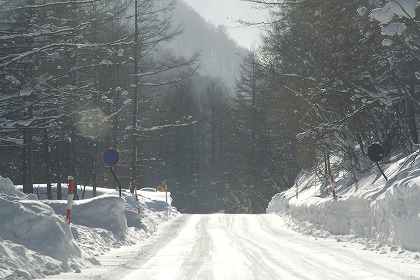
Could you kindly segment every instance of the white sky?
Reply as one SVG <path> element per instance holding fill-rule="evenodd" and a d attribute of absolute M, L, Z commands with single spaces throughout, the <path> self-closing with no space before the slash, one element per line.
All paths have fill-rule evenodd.
<path fill-rule="evenodd" d="M 225 25 L 228 29 L 231 38 L 238 42 L 238 44 L 247 48 L 251 48 L 259 44 L 259 35 L 261 31 L 255 27 L 244 27 L 236 21 L 240 20 L 244 20 L 252 22 L 261 22 L 266 20 L 268 14 L 264 11 L 258 10 L 253 7 L 251 3 L 246 2 L 239 0 L 183 0 L 199 13 L 202 17 L 216 25 Z"/>

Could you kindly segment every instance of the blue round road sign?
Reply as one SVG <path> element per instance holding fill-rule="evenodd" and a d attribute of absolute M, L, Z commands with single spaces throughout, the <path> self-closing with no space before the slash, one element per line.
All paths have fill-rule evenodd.
<path fill-rule="evenodd" d="M 120 156 L 117 150 L 113 148 L 109 148 L 103 152 L 102 157 L 104 164 L 108 166 L 112 167 L 118 164 Z"/>
<path fill-rule="evenodd" d="M 153 173 L 150 173 L 149 178 L 152 180 L 156 180 L 157 178 L 157 174 L 155 172 L 151 172 Z"/>

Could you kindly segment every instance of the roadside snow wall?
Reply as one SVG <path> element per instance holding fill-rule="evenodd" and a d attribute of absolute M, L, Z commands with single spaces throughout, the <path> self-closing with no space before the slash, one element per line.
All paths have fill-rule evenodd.
<path fill-rule="evenodd" d="M 11 180 L 0 176 L 0 240 L 7 240 L 56 259 L 61 261 L 65 261 L 71 258 L 81 256 L 81 252 L 74 239 L 68 226 L 61 217 L 55 214 L 54 210 L 44 203 L 29 199 L 36 198 L 35 196 L 27 196 L 16 190 Z M 47 235 L 49 239 L 47 243 L 44 242 Z"/>
<path fill-rule="evenodd" d="M 407 250 L 420 251 L 420 158 L 414 154 L 393 163 L 382 166 L 389 180 L 386 182 L 375 166 L 359 180 L 358 184 L 346 183 L 350 180 L 345 175 L 341 175 L 336 184 L 337 200 L 333 199 L 329 191 L 320 192 L 321 183 L 316 180 L 312 174 L 305 174 L 299 177 L 299 194 L 297 199 L 295 187 L 274 196 L 268 206 L 267 213 L 280 213 L 287 214 L 300 221 L 307 221 L 332 234 L 341 235 L 353 235 L 375 239 L 386 244 L 399 246 Z"/>

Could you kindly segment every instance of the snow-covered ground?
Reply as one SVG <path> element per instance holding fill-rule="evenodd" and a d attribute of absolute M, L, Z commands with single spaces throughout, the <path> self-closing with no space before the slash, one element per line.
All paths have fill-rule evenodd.
<path fill-rule="evenodd" d="M 180 213 L 170 206 L 171 200 L 170 196 L 167 204 L 165 193 L 145 191 L 139 193 L 138 203 L 128 190 L 123 190 L 121 199 L 117 190 L 97 188 L 98 197 L 92 198 L 92 191 L 89 187 L 84 195 L 84 200 L 74 200 L 70 227 L 65 221 L 67 200 L 42 200 L 46 193 L 45 186 L 35 186 L 35 192 L 41 197 L 41 201 L 34 195 L 25 195 L 9 179 L 0 177 L 0 279 L 36 279 L 59 274 L 72 276 L 84 271 L 86 267 L 99 266 L 109 253 L 116 252 L 122 262 L 125 253 L 130 258 L 129 249 L 142 250 L 142 244 L 148 244 L 160 226 L 167 222 Z M 388 178 L 387 182 L 374 164 L 369 172 L 359 175 L 359 180 L 356 186 L 350 176 L 342 170 L 334 174 L 337 197 L 335 201 L 331 195 L 331 189 L 321 190 L 322 182 L 311 173 L 303 173 L 297 178 L 298 198 L 295 187 L 274 196 L 268 206 L 267 212 L 281 215 L 285 225 L 293 229 L 317 237 L 365 244 L 359 248 L 394 258 L 404 258 L 410 263 L 420 263 L 420 157 L 415 153 L 407 157 L 391 160 L 389 164 L 381 165 Z M 141 210 L 138 215 L 138 205 Z"/>
<path fill-rule="evenodd" d="M 170 206 L 171 202 L 170 194 L 166 204 L 166 193 L 142 191 L 138 191 L 138 203 L 128 190 L 123 190 L 120 199 L 118 190 L 97 188 L 98 197 L 92 198 L 92 188 L 87 188 L 85 195 L 88 199 L 73 201 L 70 227 L 65 221 L 67 200 L 38 200 L 37 196 L 24 194 L 8 179 L 0 176 L 0 279 L 35 279 L 64 272 L 79 272 L 83 267 L 99 264 L 98 257 L 111 249 L 129 245 L 137 244 L 146 240 L 156 231 L 158 225 L 180 213 Z M 45 186 L 34 185 L 36 191 L 41 197 L 46 193 Z M 63 190 L 67 193 L 67 186 L 63 186 Z M 140 214 L 137 213 L 140 206 Z"/>
<path fill-rule="evenodd" d="M 334 200 L 331 194 L 331 185 L 325 190 L 321 190 L 322 182 L 312 173 L 303 173 L 297 178 L 298 194 L 296 198 L 296 186 L 274 196 L 268 206 L 267 213 L 276 213 L 292 219 L 291 225 L 296 229 L 310 234 L 324 237 L 333 236 L 348 240 L 356 240 L 366 243 L 366 250 L 375 250 L 382 254 L 396 252 L 400 255 L 420 261 L 420 157 L 418 152 L 403 158 L 391 160 L 389 164 L 380 164 L 388 180 L 383 177 L 376 165 L 372 164 L 371 170 L 360 176 L 359 180 L 356 185 L 347 173 L 335 174 L 335 185 L 338 198 Z"/>
<path fill-rule="evenodd" d="M 295 231 L 287 227 L 287 219 L 277 215 L 221 214 L 181 215 L 162 225 L 150 239 L 149 246 L 130 246 L 126 248 L 114 249 L 100 257 L 101 265 L 82 269 L 81 273 L 65 273 L 47 278 L 53 280 L 137 280 L 141 279 L 156 280 L 258 280 L 276 279 L 297 280 L 370 280 L 374 279 L 401 280 L 420 280 L 418 261 L 404 259 L 391 254 L 381 254 L 367 250 L 363 250 L 361 244 L 335 240 L 331 238 L 316 238 Z"/>

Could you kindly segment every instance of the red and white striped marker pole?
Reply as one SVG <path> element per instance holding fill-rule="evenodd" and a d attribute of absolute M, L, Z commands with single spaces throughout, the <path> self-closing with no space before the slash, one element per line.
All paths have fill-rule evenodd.
<path fill-rule="evenodd" d="M 138 209 L 138 214 L 140 214 L 140 205 L 137 193 L 136 181 L 134 180 L 133 179 L 130 190 L 131 189 L 133 194 L 135 197 L 136 205 Z"/>
<path fill-rule="evenodd" d="M 331 178 L 332 193 L 334 199 L 336 199 L 336 197 L 335 184 L 333 175 L 332 174 L 330 178 Z"/>
<path fill-rule="evenodd" d="M 68 189 L 67 200 L 66 221 L 69 225 L 70 224 L 71 216 L 71 211 L 73 202 L 74 192 L 74 179 L 72 176 L 68 176 Z"/>
<path fill-rule="evenodd" d="M 168 191 L 167 182 L 165 179 L 164 184 L 165 190 L 166 195 L 165 198 L 166 196 L 165 200 L 167 204 L 168 202 Z"/>
<path fill-rule="evenodd" d="M 299 190 L 298 187 L 298 182 L 295 183 L 296 187 L 296 199 L 298 199 L 298 194 Z"/>
<path fill-rule="evenodd" d="M 138 214 L 140 214 L 140 205 L 137 193 L 137 189 L 135 187 L 135 192 L 136 202 L 138 210 Z"/>

